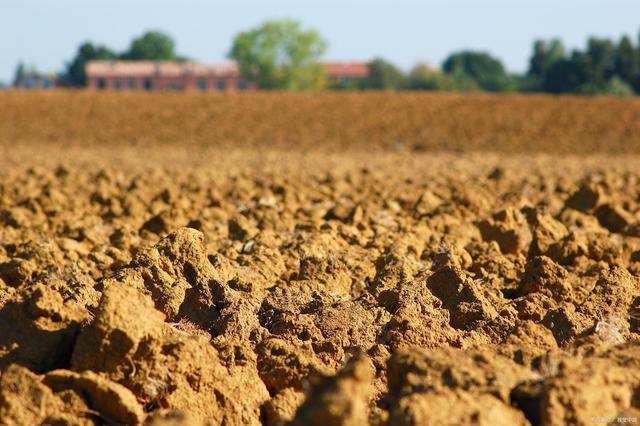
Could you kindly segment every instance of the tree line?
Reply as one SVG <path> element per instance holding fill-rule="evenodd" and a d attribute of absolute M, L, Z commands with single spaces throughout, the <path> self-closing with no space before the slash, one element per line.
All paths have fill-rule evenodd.
<path fill-rule="evenodd" d="M 465 50 L 451 54 L 443 61 L 440 70 L 425 64 L 418 64 L 407 73 L 383 59 L 375 59 L 369 63 L 370 73 L 368 81 L 364 82 L 360 88 L 403 90 L 433 90 L 463 92 L 481 91 L 500 92 L 550 93 L 631 95 L 640 93 L 640 34 L 635 47 L 629 36 L 624 36 L 617 42 L 608 39 L 596 38 L 589 38 L 584 49 L 575 49 L 568 53 L 560 39 L 538 40 L 534 42 L 527 72 L 523 74 L 508 73 L 500 60 L 486 52 Z"/>
<path fill-rule="evenodd" d="M 626 35 L 618 41 L 601 38 L 588 38 L 585 48 L 568 51 L 559 39 L 534 41 L 527 72 L 523 74 L 509 73 L 499 59 L 484 51 L 464 50 L 450 54 L 438 68 L 425 64 L 418 64 L 406 72 L 384 58 L 375 58 L 368 62 L 369 74 L 367 78 L 328 82 L 320 61 L 329 44 L 317 31 L 303 28 L 299 22 L 292 20 L 273 20 L 238 34 L 234 37 L 228 57 L 238 62 L 241 76 L 256 82 L 259 88 L 266 90 L 318 90 L 323 89 L 348 90 L 428 90 L 462 92 L 530 92 L 627 95 L 640 94 L 640 34 L 636 44 Z M 150 31 L 134 39 L 126 51 L 118 53 L 106 46 L 85 42 L 79 48 L 73 59 L 69 61 L 62 76 L 63 81 L 70 86 L 82 87 L 86 85 L 85 64 L 91 60 L 141 60 L 188 61 L 188 58 L 176 52 L 174 39 L 160 31 Z M 20 64 L 16 73 L 25 73 L 25 66 Z"/>

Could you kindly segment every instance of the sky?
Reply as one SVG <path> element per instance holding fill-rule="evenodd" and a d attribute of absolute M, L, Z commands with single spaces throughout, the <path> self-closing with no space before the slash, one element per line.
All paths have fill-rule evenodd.
<path fill-rule="evenodd" d="M 215 62 L 225 60 L 234 34 L 257 25 L 268 19 L 291 18 L 301 21 L 304 27 L 317 29 L 330 44 L 325 60 L 367 60 L 377 56 L 385 57 L 406 70 L 419 61 L 437 65 L 451 52 L 463 49 L 473 49 L 489 51 L 503 61 L 510 71 L 521 72 L 526 70 L 533 39 L 560 37 L 569 48 L 582 48 L 588 36 L 616 38 L 628 33 L 637 44 L 640 27 L 640 0 L 401 0 L 239 0 L 235 1 L 193 0 L 0 0 L 0 81 L 8 82 L 12 79 L 18 60 L 33 65 L 41 71 L 59 71 L 70 61 L 80 43 L 90 41 L 106 45 L 118 51 L 124 50 L 132 39 L 147 30 L 154 29 L 165 31 L 176 40 L 178 52 L 198 61 Z"/>

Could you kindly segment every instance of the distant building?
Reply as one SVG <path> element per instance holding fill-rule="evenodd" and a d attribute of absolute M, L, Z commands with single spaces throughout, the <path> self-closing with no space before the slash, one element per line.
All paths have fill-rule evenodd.
<path fill-rule="evenodd" d="M 221 64 L 205 64 L 188 62 L 182 63 L 177 62 L 129 61 L 91 61 L 86 64 L 87 87 L 94 90 L 166 90 L 189 91 L 237 91 L 252 90 L 256 88 L 255 84 L 244 79 L 240 75 L 237 64 L 233 62 L 229 62 Z"/>
<path fill-rule="evenodd" d="M 357 88 L 369 75 L 369 67 L 367 62 L 324 62 L 323 65 L 325 69 L 327 79 L 334 87 L 347 88 Z"/>
<path fill-rule="evenodd" d="M 220 64 L 207 64 L 188 62 L 183 63 L 163 61 L 91 61 L 86 64 L 87 87 L 94 90 L 165 90 L 188 91 L 238 91 L 253 90 L 257 88 L 256 84 L 241 77 L 237 64 L 233 61 Z M 357 88 L 370 75 L 367 62 L 325 62 L 322 63 L 331 86 L 335 88 Z"/>

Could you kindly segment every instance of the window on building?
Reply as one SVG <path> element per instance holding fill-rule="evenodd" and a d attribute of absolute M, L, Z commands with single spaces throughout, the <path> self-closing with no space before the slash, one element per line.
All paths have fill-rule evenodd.
<path fill-rule="evenodd" d="M 199 79 L 197 83 L 198 89 L 201 91 L 205 91 L 207 88 L 207 81 L 204 79 Z"/>
<path fill-rule="evenodd" d="M 103 90 L 106 88 L 106 80 L 103 78 L 99 78 L 97 84 L 98 89 Z"/>
<path fill-rule="evenodd" d="M 216 87 L 218 91 L 222 91 L 226 90 L 226 81 L 222 80 L 218 80 L 216 83 Z"/>
<path fill-rule="evenodd" d="M 132 90 L 136 89 L 136 81 L 133 79 L 129 79 L 128 82 L 128 88 Z"/>
<path fill-rule="evenodd" d="M 122 80 L 120 79 L 116 79 L 114 82 L 114 86 L 116 90 L 120 90 L 122 87 Z"/>
<path fill-rule="evenodd" d="M 238 89 L 239 91 L 243 91 L 247 90 L 248 86 L 248 84 L 246 80 L 242 79 L 241 78 L 238 82 Z"/>
<path fill-rule="evenodd" d="M 144 82 L 144 89 L 147 90 L 151 90 L 152 88 L 152 81 L 149 79 L 145 79 Z"/>

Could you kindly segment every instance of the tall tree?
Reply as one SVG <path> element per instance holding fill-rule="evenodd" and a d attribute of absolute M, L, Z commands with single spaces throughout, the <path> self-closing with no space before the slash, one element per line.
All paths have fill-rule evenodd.
<path fill-rule="evenodd" d="M 588 61 L 583 65 L 586 67 L 585 71 L 588 75 L 587 79 L 592 86 L 596 87 L 604 87 L 612 76 L 613 77 L 615 70 L 615 63 L 616 49 L 614 44 L 611 40 L 605 39 L 589 38 L 587 48 Z"/>
<path fill-rule="evenodd" d="M 93 60 L 113 60 L 117 58 L 117 54 L 105 46 L 95 45 L 90 42 L 84 42 L 79 48 L 73 60 L 68 64 L 66 74 L 66 80 L 73 86 L 86 86 L 86 78 L 85 67 L 87 62 Z"/>
<path fill-rule="evenodd" d="M 163 60 L 170 61 L 183 59 L 175 53 L 175 41 L 168 35 L 159 31 L 148 31 L 141 36 L 133 40 L 128 50 L 121 55 L 121 58 L 125 60 L 148 60 L 159 61 Z"/>
<path fill-rule="evenodd" d="M 483 90 L 492 91 L 507 91 L 510 87 L 510 79 L 503 65 L 499 60 L 484 52 L 468 51 L 462 51 L 450 55 L 443 63 L 442 69 L 448 74 L 451 74 L 460 78 L 467 76 L 476 81 Z"/>
<path fill-rule="evenodd" d="M 27 76 L 27 69 L 24 63 L 22 61 L 18 63 L 14 76 L 14 85 L 16 85 Z"/>
<path fill-rule="evenodd" d="M 615 74 L 629 84 L 633 85 L 640 77 L 640 45 L 637 51 L 628 36 L 623 36 L 617 47 L 615 57 Z"/>
<path fill-rule="evenodd" d="M 535 40 L 534 45 L 533 54 L 529 62 L 529 66 L 528 75 L 533 77 L 542 78 L 545 73 L 553 63 L 565 57 L 565 51 L 563 43 L 558 39 L 553 39 L 548 42 L 543 40 Z"/>
<path fill-rule="evenodd" d="M 640 94 L 640 31 L 639 31 L 637 39 L 637 43 L 635 51 L 636 53 L 636 57 L 638 61 L 638 74 L 630 83 L 635 92 L 635 93 Z"/>
<path fill-rule="evenodd" d="M 585 81 L 584 68 L 579 65 L 584 62 L 584 54 L 574 51 L 570 58 L 565 58 L 551 64 L 544 76 L 542 84 L 542 90 L 551 93 L 580 93 Z"/>
<path fill-rule="evenodd" d="M 235 36 L 228 56 L 238 62 L 242 76 L 256 82 L 260 88 L 267 89 L 302 90 L 310 90 L 323 88 L 325 84 L 324 69 L 319 61 L 327 47 L 326 41 L 314 30 L 304 30 L 298 21 L 285 19 L 267 21 L 258 27 L 240 33 Z"/>
<path fill-rule="evenodd" d="M 635 73 L 636 63 L 636 57 L 637 53 L 633 46 L 630 38 L 625 35 L 621 39 L 616 48 L 615 59 L 615 73 L 621 78 L 626 81 L 630 81 L 633 77 Z"/>
<path fill-rule="evenodd" d="M 404 80 L 404 76 L 401 70 L 391 63 L 381 58 L 375 58 L 368 64 L 369 72 L 365 86 L 368 89 L 383 90 L 395 90 L 400 88 Z"/>

